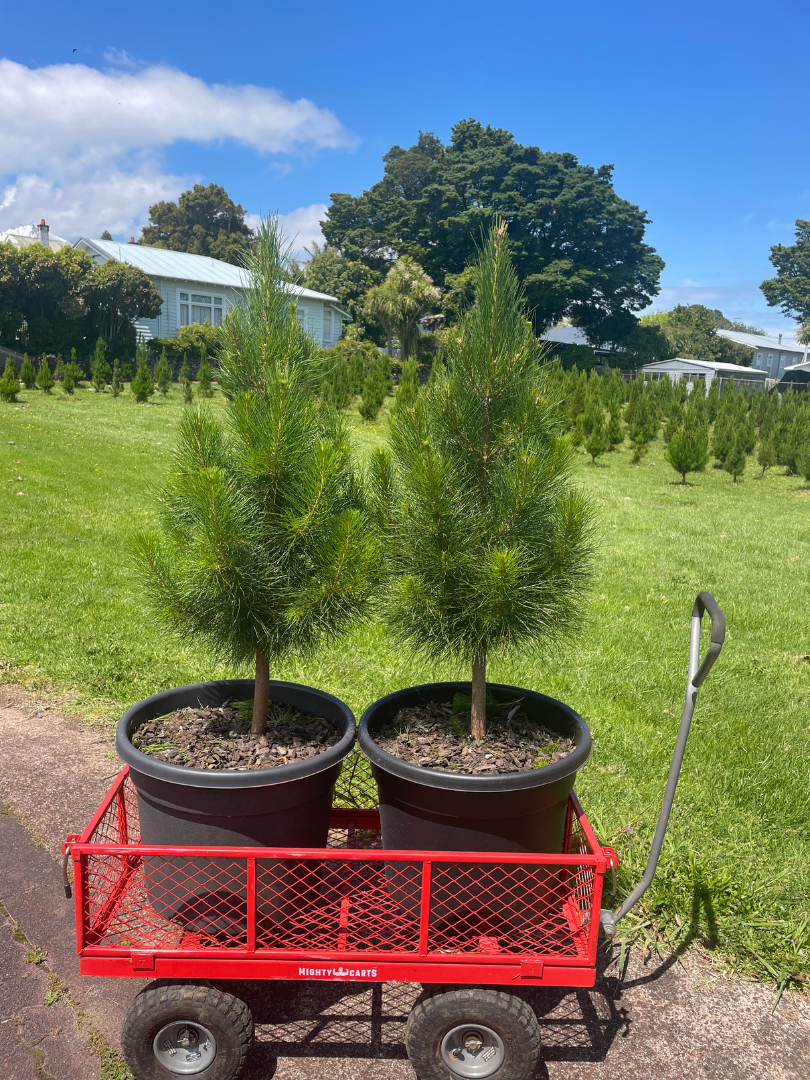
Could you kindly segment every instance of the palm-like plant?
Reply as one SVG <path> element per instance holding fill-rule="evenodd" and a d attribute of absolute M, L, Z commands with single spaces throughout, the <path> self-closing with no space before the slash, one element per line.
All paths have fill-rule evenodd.
<path fill-rule="evenodd" d="M 381 322 L 388 336 L 390 354 L 392 334 L 398 337 L 402 351 L 402 360 L 415 356 L 419 334 L 419 322 L 439 301 L 442 292 L 433 283 L 429 275 L 410 256 L 402 256 L 390 269 L 383 283 L 370 289 L 366 295 L 364 310 L 366 315 Z"/>
<path fill-rule="evenodd" d="M 160 497 L 160 529 L 137 537 L 138 564 L 156 609 L 170 627 L 199 638 L 236 663 L 254 662 L 256 676 L 252 731 L 260 735 L 267 727 L 270 660 L 307 650 L 342 630 L 363 608 L 376 579 L 378 560 L 375 543 L 365 523 L 350 460 L 348 439 L 337 413 L 319 401 L 320 367 L 317 346 L 297 321 L 286 286 L 290 256 L 275 220 L 264 221 L 245 261 L 251 284 L 223 324 L 218 354 L 224 405 L 217 413 L 205 403 L 183 415 L 171 478 Z"/>
<path fill-rule="evenodd" d="M 542 351 L 524 312 L 519 281 L 509 259 L 506 229 L 502 224 L 490 232 L 477 267 L 477 300 L 448 342 L 446 363 L 434 365 L 431 378 L 412 402 L 399 409 L 390 429 L 389 449 L 373 458 L 371 475 L 377 521 L 389 557 L 390 575 L 383 602 L 388 623 L 399 638 L 430 659 L 454 658 L 472 666 L 472 737 L 484 737 L 487 661 L 493 654 L 528 649 L 565 634 L 575 625 L 589 572 L 591 511 L 587 499 L 570 481 L 571 450 L 561 430 L 557 405 L 541 366 Z"/>

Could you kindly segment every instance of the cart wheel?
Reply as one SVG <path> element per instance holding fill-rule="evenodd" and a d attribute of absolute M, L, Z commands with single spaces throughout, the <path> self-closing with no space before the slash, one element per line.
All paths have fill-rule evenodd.
<path fill-rule="evenodd" d="M 209 986 L 179 983 L 157 983 L 148 987 L 137 996 L 129 1010 L 122 1031 L 122 1047 L 123 1055 L 136 1080 L 166 1080 L 170 1078 L 192 1076 L 199 1080 L 236 1080 L 243 1072 L 254 1038 L 252 1015 L 244 1002 L 230 994 Z"/>
<path fill-rule="evenodd" d="M 407 1023 L 405 1040 L 408 1057 L 420 1080 L 485 1080 L 529 1080 L 533 1075 L 540 1047 L 539 1025 L 532 1009 L 519 997 L 493 989 L 462 989 L 430 995 L 413 1007 Z"/>

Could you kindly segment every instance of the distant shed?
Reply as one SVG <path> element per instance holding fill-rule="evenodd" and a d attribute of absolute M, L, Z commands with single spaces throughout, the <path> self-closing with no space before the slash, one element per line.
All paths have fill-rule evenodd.
<path fill-rule="evenodd" d="M 641 370 L 645 375 L 649 374 L 657 382 L 665 373 L 673 381 L 684 379 L 691 384 L 703 382 L 707 394 L 714 379 L 720 379 L 719 389 L 732 377 L 737 385 L 765 388 L 768 382 L 768 375 L 766 371 L 740 365 L 709 361 L 703 361 L 684 358 L 674 358 L 644 365 Z"/>

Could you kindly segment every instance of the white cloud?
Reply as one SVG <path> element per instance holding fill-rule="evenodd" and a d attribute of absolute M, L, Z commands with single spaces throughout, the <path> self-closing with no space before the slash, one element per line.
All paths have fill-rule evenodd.
<path fill-rule="evenodd" d="M 136 234 L 147 219 L 149 205 L 161 199 L 174 199 L 200 177 L 169 175 L 163 170 L 163 149 L 182 140 L 206 146 L 235 142 L 262 154 L 308 154 L 323 148 L 352 148 L 357 142 L 332 112 L 304 99 L 292 102 L 271 87 L 212 85 L 169 66 L 143 64 L 124 53 L 111 50 L 105 56 L 115 67 L 103 72 L 77 63 L 31 69 L 9 60 L 0 60 L 0 174 L 6 182 L 0 192 L 0 229 L 45 217 L 55 233 L 72 240 L 83 234 L 97 236 L 105 228 L 117 235 Z M 320 206 L 303 208 L 288 215 L 288 231 L 301 236 L 301 246 L 318 236 Z M 270 166 L 284 176 L 290 163 L 281 161 Z"/>
<path fill-rule="evenodd" d="M 5 174 L 46 165 L 79 151 L 91 162 L 147 147 L 168 146 L 182 139 L 205 145 L 229 139 L 262 153 L 293 152 L 309 148 L 348 148 L 357 143 L 332 112 L 302 98 L 292 103 L 272 87 L 212 85 L 169 66 L 152 65 L 133 70 L 112 69 L 104 72 L 79 64 L 54 65 L 33 70 L 6 59 L 0 61 L 0 161 Z"/>

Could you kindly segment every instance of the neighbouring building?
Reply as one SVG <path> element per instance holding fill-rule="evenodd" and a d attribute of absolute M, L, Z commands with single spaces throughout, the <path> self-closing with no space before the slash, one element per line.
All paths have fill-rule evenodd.
<path fill-rule="evenodd" d="M 736 383 L 749 387 L 760 387 L 765 388 L 768 383 L 768 376 L 765 371 L 739 365 L 710 361 L 705 361 L 681 358 L 674 358 L 645 365 L 640 369 L 645 375 L 649 373 L 653 381 L 657 381 L 666 373 L 673 382 L 684 379 L 691 384 L 700 382 L 704 384 L 706 394 L 715 378 L 720 380 L 719 388 L 722 390 L 724 383 L 733 377 Z"/>
<path fill-rule="evenodd" d="M 775 337 L 718 329 L 717 334 L 750 349 L 752 356 L 752 367 L 765 372 L 770 379 L 778 380 L 782 378 L 786 368 L 802 362 L 805 358 L 805 347 L 795 342 L 783 342 L 783 334 L 779 334 Z"/>
<path fill-rule="evenodd" d="M 154 319 L 141 319 L 135 325 L 140 340 L 176 337 L 180 327 L 193 323 L 219 324 L 228 310 L 237 303 L 247 284 L 247 274 L 242 268 L 213 258 L 130 243 L 80 238 L 74 246 L 87 252 L 100 265 L 111 259 L 139 268 L 151 279 L 163 299 L 162 312 Z M 297 306 L 297 317 L 321 348 L 329 348 L 340 339 L 344 322 L 350 321 L 350 315 L 339 307 L 336 297 L 291 285 L 288 289 Z"/>
<path fill-rule="evenodd" d="M 34 244 L 39 244 L 53 251 L 57 251 L 63 248 L 72 246 L 69 241 L 50 233 L 50 228 L 42 218 L 39 225 L 30 224 L 20 226 L 0 232 L 0 243 L 9 243 L 19 249 L 26 248 Z"/>
<path fill-rule="evenodd" d="M 589 342 L 585 332 L 581 329 L 572 325 L 559 325 L 549 329 L 539 336 L 539 341 L 549 343 L 554 353 L 561 355 L 566 348 L 575 345 L 585 345 L 592 349 L 599 363 L 603 363 L 612 357 L 615 362 L 617 352 L 619 353 L 623 350 L 615 350 L 611 344 L 594 346 Z"/>

